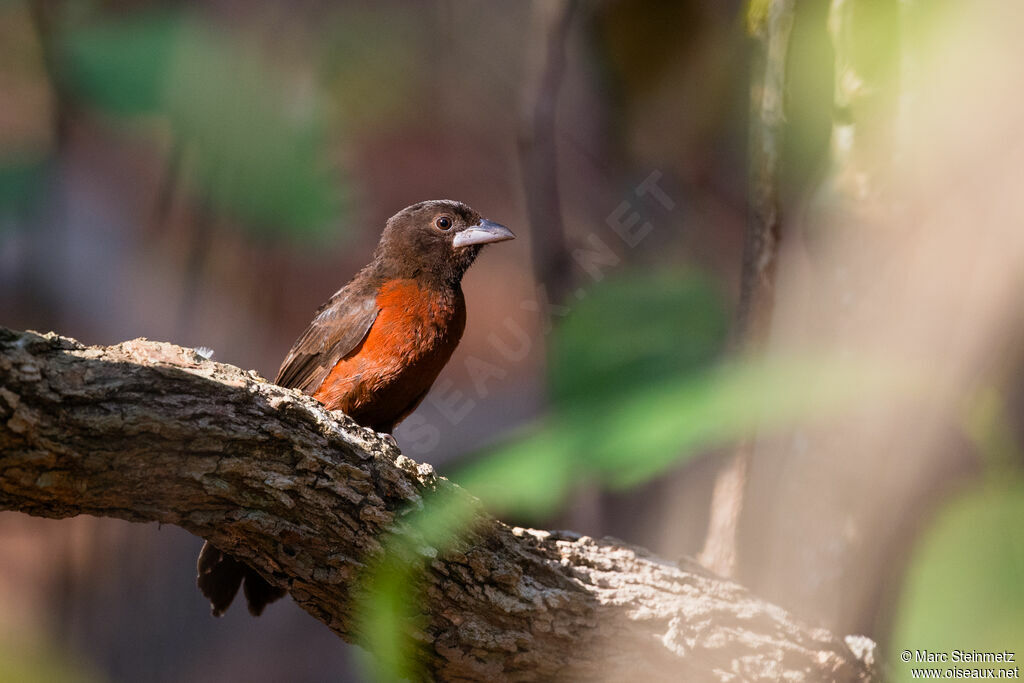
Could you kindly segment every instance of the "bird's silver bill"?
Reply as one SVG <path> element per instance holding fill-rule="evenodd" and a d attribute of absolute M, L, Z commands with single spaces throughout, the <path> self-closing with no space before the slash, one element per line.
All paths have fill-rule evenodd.
<path fill-rule="evenodd" d="M 478 224 L 467 228 L 455 235 L 452 242 L 453 247 L 460 247 L 484 244 L 514 239 L 515 235 L 505 226 L 486 220 L 481 220 Z"/>

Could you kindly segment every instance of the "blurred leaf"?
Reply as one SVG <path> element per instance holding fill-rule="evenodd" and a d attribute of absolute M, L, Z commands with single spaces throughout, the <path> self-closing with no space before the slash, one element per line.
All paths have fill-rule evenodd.
<path fill-rule="evenodd" d="M 1024 482 L 1016 478 L 980 486 L 953 501 L 938 516 L 915 550 L 904 583 L 890 649 L 895 656 L 904 650 L 925 650 L 948 653 L 954 650 L 992 652 L 1006 650 L 1020 652 L 1024 636 Z M 910 680 L 910 666 L 895 659 L 890 666 L 897 680 Z M 972 667 L 968 662 L 959 667 Z M 976 666 L 992 667 L 990 663 Z"/>
<path fill-rule="evenodd" d="M 158 111 L 164 106 L 164 93 L 175 47 L 181 38 L 182 20 L 172 15 L 148 15 L 93 24 L 69 32 L 62 46 L 62 75 L 82 97 L 98 107 L 119 114 L 150 114 Z"/>
<path fill-rule="evenodd" d="M 355 610 L 359 642 L 366 650 L 359 658 L 368 680 L 383 681 L 419 680 L 414 653 L 415 644 L 409 635 L 409 631 L 422 625 L 422 619 L 415 609 L 419 602 L 418 582 L 420 575 L 409 565 L 392 558 L 370 567 L 365 596 L 362 600 L 357 600 Z"/>
<path fill-rule="evenodd" d="M 434 49 L 432 35 L 422 30 L 427 8 L 410 5 L 394 8 L 381 5 L 366 7 L 344 5 L 336 8 L 321 35 L 322 52 L 320 58 L 324 82 L 336 103 L 337 112 L 351 127 L 364 126 L 379 127 L 390 119 L 408 119 L 408 102 L 416 96 L 410 91 L 424 86 L 418 77 L 418 62 L 424 49 Z M 421 44 L 429 40 L 427 48 Z M 386 82 L 387 88 L 379 87 Z"/>
<path fill-rule="evenodd" d="M 483 500 L 490 511 L 526 519 L 548 515 L 580 479 L 596 479 L 608 486 L 630 486 L 649 478 L 705 448 L 745 436 L 756 429 L 763 433 L 856 407 L 884 391 L 889 398 L 912 386 L 907 375 L 879 364 L 825 358 L 771 359 L 713 365 L 725 340 L 726 317 L 716 292 L 705 279 L 693 273 L 657 272 L 624 276 L 596 287 L 554 334 L 552 356 L 553 412 L 543 422 L 456 473 L 453 479 Z M 428 499 L 421 510 L 409 512 L 385 540 L 381 561 L 367 569 L 358 608 L 364 645 L 377 656 L 369 665 L 377 678 L 415 677 L 414 634 L 421 623 L 419 581 L 428 559 L 449 549 L 463 534 L 473 512 L 464 497 L 439 495 Z"/>
<path fill-rule="evenodd" d="M 124 115 L 161 114 L 169 120 L 177 140 L 186 145 L 187 159 L 194 161 L 198 185 L 206 200 L 241 219 L 260 235 L 287 234 L 300 239 L 322 238 L 335 221 L 341 199 L 327 170 L 326 145 L 319 103 L 312 95 L 300 93 L 273 69 L 264 57 L 184 15 L 152 14 L 134 18 L 99 22 L 69 30 L 64 44 L 62 66 L 65 78 L 81 98 L 112 113 Z"/>
<path fill-rule="evenodd" d="M 521 513 L 524 519 L 539 519 L 550 515 L 564 499 L 566 493 L 575 482 L 580 470 L 574 461 L 577 452 L 573 445 L 574 432 L 559 419 L 554 417 L 526 437 L 511 442 L 482 457 L 474 459 L 469 465 L 459 470 L 452 478 L 474 495 L 484 500 L 491 511 L 515 511 Z"/>
<path fill-rule="evenodd" d="M 897 79 L 901 62 L 899 33 L 902 26 L 899 3 L 869 2 L 862 0 L 844 0 L 840 2 L 833 2 L 828 21 L 828 27 L 835 50 L 835 106 L 840 107 L 853 107 L 855 119 L 861 124 L 872 124 L 864 119 L 874 100 L 881 96 L 896 97 L 895 90 L 887 85 Z"/>
<path fill-rule="evenodd" d="M 520 515 L 539 517 L 549 514 L 579 477 L 595 471 L 604 477 L 622 452 L 609 450 L 615 436 L 610 424 L 621 412 L 666 384 L 679 384 L 699 370 L 708 368 L 724 346 L 728 324 L 726 309 L 710 279 L 694 271 L 627 272 L 594 287 L 552 334 L 549 368 L 553 415 L 519 439 L 508 443 L 458 473 L 456 480 L 497 510 L 516 510 Z M 642 438 L 633 440 L 630 450 L 658 441 Z M 633 435 L 632 423 L 625 425 Z"/>
<path fill-rule="evenodd" d="M 8 638 L 9 634 L 0 633 L 0 680 L 21 683 L 51 683 L 57 681 L 64 683 L 98 683 L 103 680 L 97 673 L 81 663 L 70 660 L 62 651 L 51 644 L 22 632 Z"/>
<path fill-rule="evenodd" d="M 525 437 L 500 447 L 452 477 L 498 512 L 540 517 L 550 512 L 580 477 L 595 477 L 612 488 L 633 486 L 647 480 L 709 448 L 735 441 L 756 430 L 763 435 L 860 407 L 883 392 L 888 400 L 917 393 L 918 382 L 907 374 L 888 370 L 877 363 L 860 364 L 823 358 L 782 359 L 776 358 L 725 365 L 691 377 L 673 376 L 627 392 L 614 391 L 614 399 L 595 411 L 586 406 L 561 411 Z"/>
<path fill-rule="evenodd" d="M 41 159 L 7 164 L 0 163 L 0 218 L 15 215 L 22 215 L 30 210 L 39 202 L 46 177 L 46 161 Z M 7 221 L 0 221 L 1 230 Z"/>
<path fill-rule="evenodd" d="M 740 439 L 755 431 L 768 434 L 808 421 L 819 420 L 842 411 L 852 410 L 880 392 L 895 393 L 906 378 L 884 372 L 873 364 L 863 367 L 851 362 L 825 358 L 767 358 L 725 365 L 684 382 L 663 381 L 645 390 L 635 392 L 606 415 L 596 440 L 592 438 L 590 463 L 602 471 L 608 484 L 614 486 L 632 486 L 656 475 L 666 468 L 702 450 Z"/>
<path fill-rule="evenodd" d="M 984 388 L 969 401 L 965 418 L 965 431 L 985 458 L 988 473 L 993 476 L 1000 477 L 1017 467 L 1019 462 L 1024 462 L 1020 446 L 1015 439 L 1012 420 L 1008 414 L 1005 398 L 996 388 L 990 386 Z"/>
<path fill-rule="evenodd" d="M 754 36 L 758 35 L 762 32 L 771 8 L 772 0 L 749 0 L 746 12 L 746 28 L 749 35 Z"/>
<path fill-rule="evenodd" d="M 454 479 L 484 500 L 493 511 L 535 518 L 549 514 L 578 480 L 596 479 L 609 488 L 638 485 L 704 450 L 740 439 L 756 430 L 763 434 L 856 408 L 873 397 L 901 398 L 919 388 L 920 382 L 904 368 L 895 370 L 875 361 L 827 358 L 769 358 L 714 365 L 726 337 L 727 319 L 716 290 L 705 279 L 694 273 L 658 272 L 623 276 L 596 287 L 554 333 L 550 365 L 553 405 L 551 416 L 455 474 Z"/>
<path fill-rule="evenodd" d="M 627 273 L 594 288 L 556 330 L 552 340 L 550 371 L 550 388 L 553 401 L 562 406 L 578 407 L 581 402 L 615 402 L 620 392 L 644 387 L 667 377 L 680 377 L 708 364 L 719 354 L 725 343 L 728 321 L 725 305 L 710 279 L 695 272 L 659 271 L 652 273 Z"/>
<path fill-rule="evenodd" d="M 425 626 L 426 617 L 422 614 L 420 590 L 425 564 L 438 555 L 447 552 L 460 540 L 476 510 L 472 498 L 447 486 L 426 496 L 420 509 L 410 509 L 395 523 L 394 532 L 386 535 L 382 541 L 383 553 L 363 571 L 355 603 L 355 611 L 360 643 L 370 654 L 361 663 L 375 681 L 422 680 L 415 654 L 417 644 L 413 634 Z"/>

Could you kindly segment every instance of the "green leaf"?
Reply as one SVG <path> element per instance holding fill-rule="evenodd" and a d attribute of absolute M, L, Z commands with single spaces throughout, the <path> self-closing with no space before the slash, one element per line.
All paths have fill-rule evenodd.
<path fill-rule="evenodd" d="M 427 620 L 420 607 L 423 603 L 422 582 L 425 564 L 439 554 L 446 553 L 461 539 L 476 511 L 475 502 L 462 492 L 446 487 L 427 494 L 420 509 L 408 509 L 382 538 L 383 552 L 369 563 L 359 577 L 354 609 L 359 641 L 372 655 L 362 659 L 362 665 L 373 680 L 419 680 L 423 678 L 419 662 L 415 655 L 417 646 L 414 633 L 424 628 Z"/>
<path fill-rule="evenodd" d="M 576 433 L 557 418 L 552 418 L 550 423 L 535 428 L 528 436 L 508 443 L 456 472 L 452 478 L 470 492 L 484 500 L 491 511 L 516 511 L 523 519 L 542 519 L 555 511 L 580 472 L 580 468 L 575 461 L 577 450 L 574 445 Z"/>
<path fill-rule="evenodd" d="M 997 483 L 980 485 L 953 500 L 937 517 L 914 551 L 905 579 L 890 647 L 894 657 L 890 667 L 897 680 L 911 680 L 911 665 L 899 661 L 899 652 L 922 650 L 949 653 L 953 650 L 991 652 L 1006 650 L 1016 652 L 1019 659 L 1024 640 L 1024 482 L 1018 477 Z M 946 663 L 947 667 L 974 668 L 999 666 L 994 663 Z"/>
<path fill-rule="evenodd" d="M 563 499 L 570 485 L 581 477 L 598 480 L 613 489 L 637 485 L 709 448 L 721 446 L 756 432 L 766 435 L 856 409 L 884 391 L 889 400 L 920 393 L 921 381 L 875 362 L 857 362 L 824 358 L 770 358 L 723 365 L 689 377 L 666 377 L 643 388 L 613 392 L 614 400 L 557 412 L 522 438 L 498 447 L 480 461 L 453 475 L 453 479 L 481 498 L 493 511 L 531 516 L 546 514 Z"/>
<path fill-rule="evenodd" d="M 7 629 L 0 629 L 0 681 L 16 681 L 20 683 L 51 683 L 55 681 L 70 683 L 101 683 L 104 679 L 99 672 L 93 670 L 87 661 L 77 659 L 68 652 L 66 647 L 59 647 L 42 636 L 26 629 L 24 624 L 13 633 L 4 632 Z"/>
<path fill-rule="evenodd" d="M 12 215 L 23 215 L 39 204 L 46 177 L 46 162 L 44 159 L 9 162 L 8 164 L 0 163 L 0 218 Z M 0 221 L 1 230 L 7 221 Z"/>
<path fill-rule="evenodd" d="M 710 364 L 724 347 L 728 325 L 726 307 L 710 278 L 693 271 L 627 272 L 592 289 L 555 331 L 552 342 L 550 369 L 551 400 L 567 407 L 595 401 L 616 400 L 617 394 L 657 382 L 667 377 L 681 377 Z"/>
<path fill-rule="evenodd" d="M 314 94 L 301 94 L 263 55 L 244 47 L 231 36 L 216 31 L 196 19 L 180 14 L 153 14 L 127 19 L 107 20 L 68 30 L 61 63 L 65 79 L 81 99 L 117 115 L 160 115 L 168 119 L 177 143 L 183 144 L 189 171 L 194 171 L 196 190 L 215 208 L 241 219 L 245 226 L 261 236 L 287 235 L 302 240 L 324 239 L 336 221 L 341 204 L 337 181 L 330 174 L 324 152 L 327 148 L 320 101 Z"/>
<path fill-rule="evenodd" d="M 754 36 L 761 34 L 771 9 L 772 0 L 749 0 L 746 11 L 745 22 L 747 31 L 749 35 Z"/>
<path fill-rule="evenodd" d="M 150 114 L 159 111 L 164 103 L 164 93 L 173 53 L 182 33 L 182 20 L 173 14 L 135 16 L 130 18 L 100 22 L 69 30 L 62 44 L 61 75 L 74 89 L 78 95 L 95 106 L 116 114 Z"/>
<path fill-rule="evenodd" d="M 717 293 L 707 279 L 693 272 L 667 271 L 626 275 L 595 288 L 554 333 L 550 366 L 553 402 L 550 416 L 452 476 L 496 512 L 536 519 L 552 512 L 577 480 L 596 480 L 611 488 L 634 486 L 702 452 L 757 433 L 767 434 L 857 408 L 873 396 L 886 395 L 888 400 L 919 394 L 923 383 L 905 368 L 891 368 L 875 359 L 812 357 L 751 359 L 729 363 L 715 363 L 726 337 L 727 318 Z"/>

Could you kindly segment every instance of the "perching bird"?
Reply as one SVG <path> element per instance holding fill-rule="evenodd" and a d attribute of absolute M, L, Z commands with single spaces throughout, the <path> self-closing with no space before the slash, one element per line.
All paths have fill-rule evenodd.
<path fill-rule="evenodd" d="M 515 238 L 508 228 L 484 219 L 467 205 L 451 200 L 432 200 L 409 206 L 388 220 L 371 262 L 327 301 L 289 351 L 277 374 L 276 383 L 314 396 L 330 410 L 342 410 L 360 424 L 388 434 L 419 405 L 459 342 L 467 319 L 461 279 L 485 244 Z M 255 571 L 206 542 L 199 556 L 197 584 L 218 617 L 228 608 L 242 583 L 250 612 L 257 617 L 269 603 L 283 596 L 286 591 L 270 585 Z"/>

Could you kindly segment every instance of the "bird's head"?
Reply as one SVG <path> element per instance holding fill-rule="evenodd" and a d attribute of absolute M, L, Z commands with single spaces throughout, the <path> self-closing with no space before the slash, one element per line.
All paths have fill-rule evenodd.
<path fill-rule="evenodd" d="M 482 218 L 475 210 L 460 202 L 449 200 L 429 200 L 407 207 L 388 220 L 376 252 L 376 259 L 386 266 L 389 272 L 409 277 L 432 276 L 448 282 L 458 283 L 485 244 L 513 239 L 515 235 L 507 227 Z"/>

